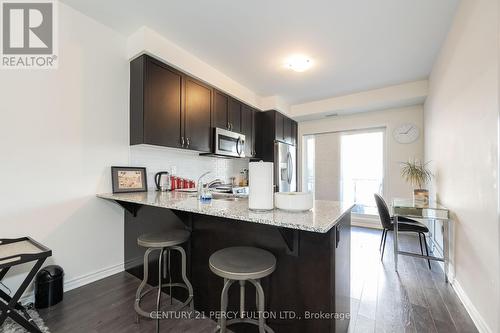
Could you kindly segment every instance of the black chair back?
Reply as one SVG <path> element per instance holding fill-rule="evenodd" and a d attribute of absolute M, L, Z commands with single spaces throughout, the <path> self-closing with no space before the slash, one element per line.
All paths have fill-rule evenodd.
<path fill-rule="evenodd" d="M 374 196 L 376 203 L 379 215 L 382 225 L 385 229 L 391 229 L 392 227 L 392 223 L 390 214 L 386 203 L 382 197 L 378 194 L 374 192 Z"/>

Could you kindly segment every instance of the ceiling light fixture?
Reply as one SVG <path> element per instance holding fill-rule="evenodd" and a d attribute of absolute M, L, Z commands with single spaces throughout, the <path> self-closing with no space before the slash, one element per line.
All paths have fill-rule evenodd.
<path fill-rule="evenodd" d="M 311 68 L 312 64 L 312 60 L 309 58 L 303 55 L 293 55 L 286 59 L 285 63 L 285 67 L 294 71 L 299 72 L 303 72 Z"/>

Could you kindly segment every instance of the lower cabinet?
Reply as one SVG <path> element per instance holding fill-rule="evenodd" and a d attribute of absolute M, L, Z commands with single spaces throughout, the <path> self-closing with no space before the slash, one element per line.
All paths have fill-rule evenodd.
<path fill-rule="evenodd" d="M 335 313 L 346 316 L 350 315 L 350 259 L 351 253 L 350 249 L 351 239 L 351 220 L 349 216 L 345 216 L 335 227 L 335 290 Z M 336 320 L 335 328 L 335 332 L 348 332 L 349 320 Z"/>

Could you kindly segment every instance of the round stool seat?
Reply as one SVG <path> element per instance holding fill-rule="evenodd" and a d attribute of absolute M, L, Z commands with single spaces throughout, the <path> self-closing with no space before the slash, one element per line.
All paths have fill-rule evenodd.
<path fill-rule="evenodd" d="M 190 237 L 190 232 L 186 230 L 180 229 L 175 229 L 167 232 L 155 233 L 151 233 L 140 235 L 137 240 L 138 245 L 143 247 L 150 248 L 164 248 L 179 245 L 186 242 Z"/>
<path fill-rule="evenodd" d="M 275 270 L 276 264 L 276 259 L 274 255 L 267 251 L 262 249 L 251 247 L 232 247 L 228 248 L 222 249 L 212 254 L 209 260 L 209 267 L 213 273 L 221 277 L 232 280 L 254 280 L 262 278 L 269 275 Z"/>

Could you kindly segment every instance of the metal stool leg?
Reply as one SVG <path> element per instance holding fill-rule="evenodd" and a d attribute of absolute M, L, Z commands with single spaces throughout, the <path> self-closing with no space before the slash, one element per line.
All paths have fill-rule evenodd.
<path fill-rule="evenodd" d="M 194 310 L 194 293 L 193 288 L 190 282 L 187 277 L 187 262 L 186 253 L 184 249 L 182 247 L 178 246 L 174 246 L 170 249 L 174 249 L 180 252 L 182 261 L 182 278 L 184 283 L 187 287 L 189 293 L 189 297 L 191 298 L 190 306 L 191 310 L 195 311 Z"/>
<path fill-rule="evenodd" d="M 219 325 L 220 329 L 220 333 L 225 333 L 226 331 L 226 315 L 228 299 L 228 292 L 229 288 L 234 282 L 234 280 L 232 280 L 224 279 L 224 286 L 221 295 L 221 306 L 220 321 Z"/>
<path fill-rule="evenodd" d="M 168 293 L 170 296 L 170 305 L 172 305 L 172 298 L 173 300 L 172 291 L 172 270 L 170 265 L 171 261 L 170 262 L 171 256 L 170 258 L 171 251 L 169 250 L 167 250 L 168 258 L 167 260 L 168 264 L 168 283 L 170 286 Z"/>
<path fill-rule="evenodd" d="M 162 266 L 163 254 L 165 250 L 166 249 L 161 249 L 159 259 L 159 264 L 158 279 L 159 277 L 158 286 L 158 290 L 156 306 L 156 312 L 157 316 L 156 321 L 156 333 L 159 333 L 160 317 L 160 312 L 159 314 L 160 307 L 162 288 Z"/>
<path fill-rule="evenodd" d="M 243 319 L 245 318 L 245 282 L 244 280 L 240 280 L 239 282 L 240 286 L 240 318 Z"/>
<path fill-rule="evenodd" d="M 143 288 L 146 286 L 148 279 L 148 275 L 149 257 L 150 253 L 156 249 L 150 248 L 148 248 L 145 252 L 143 261 L 144 265 L 143 279 L 140 284 L 138 288 L 136 293 L 136 297 L 134 305 L 134 307 L 136 311 L 136 323 L 139 323 L 140 317 L 139 313 L 138 313 L 140 310 L 139 305 Z"/>
<path fill-rule="evenodd" d="M 259 324 L 259 333 L 264 333 L 266 332 L 265 323 L 264 313 L 265 309 L 265 299 L 264 292 L 261 285 L 259 281 L 251 280 L 250 280 L 254 285 L 257 291 L 259 301 L 258 308 L 259 320 L 258 318 Z"/>

